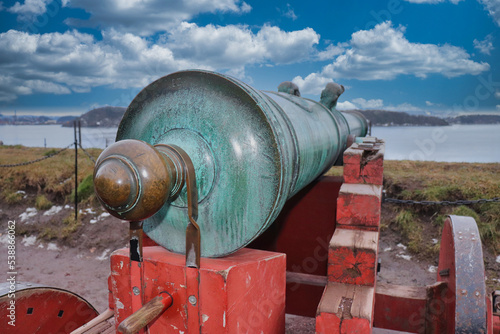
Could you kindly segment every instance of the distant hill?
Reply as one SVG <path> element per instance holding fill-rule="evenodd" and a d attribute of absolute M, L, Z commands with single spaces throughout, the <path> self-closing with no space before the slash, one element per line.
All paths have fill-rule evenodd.
<path fill-rule="evenodd" d="M 81 125 L 83 127 L 117 127 L 119 124 L 127 108 L 121 107 L 116 107 L 106 106 L 89 111 L 80 117 Z M 73 126 L 73 122 L 69 121 L 62 126 Z"/>
<path fill-rule="evenodd" d="M 375 126 L 445 126 L 450 124 L 446 120 L 436 117 L 432 116 L 416 115 L 410 115 L 405 112 L 390 111 L 382 110 L 355 110 L 361 113 Z"/>
<path fill-rule="evenodd" d="M 51 124 L 54 120 L 52 117 L 44 116 L 22 115 L 16 116 L 6 116 L 0 115 L 0 124 L 7 124 L 28 125 L 32 125 Z"/>
<path fill-rule="evenodd" d="M 447 121 L 452 124 L 500 124 L 500 115 L 462 115 L 460 116 L 446 118 L 446 122 Z"/>
<path fill-rule="evenodd" d="M 68 122 L 72 122 L 79 117 L 76 116 L 64 116 L 57 118 L 57 124 L 63 124 Z"/>

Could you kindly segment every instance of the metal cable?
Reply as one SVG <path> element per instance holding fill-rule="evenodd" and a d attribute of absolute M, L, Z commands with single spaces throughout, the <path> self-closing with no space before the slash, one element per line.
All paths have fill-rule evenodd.
<path fill-rule="evenodd" d="M 80 148 L 82 149 L 85 154 L 94 164 L 95 166 L 96 161 L 91 155 L 91 154 L 86 151 L 82 146 L 83 145 L 79 144 Z"/>
<path fill-rule="evenodd" d="M 74 145 L 74 143 L 72 143 L 67 146 L 67 147 L 60 149 L 60 150 L 53 153 L 44 157 L 31 161 L 14 164 L 10 164 L 0 165 L 0 168 L 5 168 L 14 167 L 23 166 L 35 163 L 55 156 L 61 153 L 66 150 L 70 147 Z"/>
<path fill-rule="evenodd" d="M 387 198 L 383 197 L 383 202 L 398 204 L 426 205 L 441 205 L 445 206 L 460 205 L 466 205 L 479 204 L 495 202 L 500 202 L 500 197 L 496 197 L 491 199 L 467 200 L 449 201 L 423 201 L 407 200 L 403 200 L 392 198 Z"/>

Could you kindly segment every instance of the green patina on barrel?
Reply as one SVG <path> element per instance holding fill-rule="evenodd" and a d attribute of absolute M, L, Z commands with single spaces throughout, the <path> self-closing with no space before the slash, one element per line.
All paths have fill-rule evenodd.
<path fill-rule="evenodd" d="M 345 116 L 334 108 L 330 110 L 318 102 L 285 93 L 261 92 L 234 78 L 206 71 L 182 71 L 163 77 L 143 89 L 130 104 L 119 127 L 116 140 L 138 139 L 154 145 L 161 144 L 178 145 L 189 155 L 195 167 L 199 202 L 198 224 L 201 230 L 201 255 L 211 257 L 227 255 L 248 244 L 272 224 L 287 200 L 333 165 L 345 148 L 348 135 L 365 136 L 367 129 L 356 115 Z M 184 252 L 187 221 L 186 195 L 184 188 L 180 195 L 170 203 L 166 203 L 156 214 L 144 221 L 144 230 L 150 238 L 169 250 L 180 253 Z"/>

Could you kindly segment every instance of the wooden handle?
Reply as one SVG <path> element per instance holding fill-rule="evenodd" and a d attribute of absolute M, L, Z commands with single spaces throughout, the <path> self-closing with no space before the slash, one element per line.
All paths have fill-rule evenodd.
<path fill-rule="evenodd" d="M 118 326 L 118 332 L 125 334 L 134 334 L 146 326 L 154 319 L 160 315 L 173 304 L 173 299 L 171 295 L 167 292 L 162 292 L 159 296 L 155 297 L 139 309 L 139 310 L 128 317 Z"/>
<path fill-rule="evenodd" d="M 92 329 L 101 323 L 105 322 L 114 315 L 114 311 L 110 309 L 107 309 L 107 310 L 89 322 L 83 325 L 77 329 L 71 332 L 70 334 L 83 334 L 86 332 L 90 332 L 91 328 Z"/>

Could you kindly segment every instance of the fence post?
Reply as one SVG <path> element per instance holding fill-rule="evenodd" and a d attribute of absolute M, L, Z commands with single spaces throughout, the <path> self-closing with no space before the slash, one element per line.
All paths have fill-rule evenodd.
<path fill-rule="evenodd" d="M 82 145 L 81 132 L 81 121 L 79 118 L 78 123 L 78 134 L 79 142 L 79 146 L 83 149 Z"/>
<path fill-rule="evenodd" d="M 75 157 L 75 194 L 74 198 L 75 212 L 75 221 L 77 221 L 78 215 L 78 209 L 77 205 L 78 201 L 78 195 L 77 191 L 78 185 L 78 149 L 77 128 L 77 122 L 75 119 L 74 124 L 74 137 Z"/>

